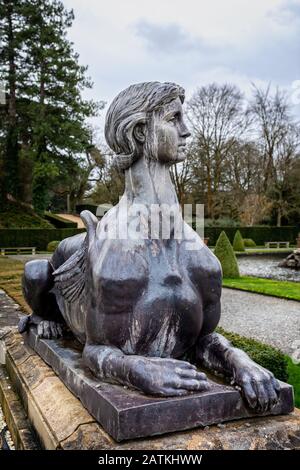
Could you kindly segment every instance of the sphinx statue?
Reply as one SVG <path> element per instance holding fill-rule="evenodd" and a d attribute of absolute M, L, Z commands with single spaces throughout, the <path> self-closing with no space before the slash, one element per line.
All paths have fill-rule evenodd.
<path fill-rule="evenodd" d="M 67 326 L 83 346 L 83 359 L 85 364 L 99 380 L 127 386 L 146 394 L 164 397 L 183 396 L 196 391 L 207 391 L 210 386 L 206 374 L 198 371 L 196 364 L 228 378 L 239 387 L 248 406 L 260 412 L 270 410 L 278 401 L 280 386 L 272 373 L 251 360 L 246 353 L 233 347 L 223 336 L 215 332 L 221 313 L 220 305 L 222 273 L 219 261 L 192 228 L 184 222 L 170 174 L 170 166 L 184 160 L 186 140 L 190 135 L 185 123 L 183 114 L 184 90 L 174 83 L 149 82 L 132 85 L 120 93 L 112 102 L 106 115 L 105 134 L 107 142 L 115 154 L 115 163 L 125 174 L 125 191 L 118 204 L 109 210 L 100 221 L 89 211 L 80 213 L 87 232 L 66 239 L 61 242 L 50 260 L 33 260 L 26 263 L 23 281 L 24 295 L 34 314 L 21 320 L 19 329 L 22 333 L 32 324 L 36 325 L 40 338 L 57 338 L 63 334 L 63 325 Z M 154 206 L 160 215 L 158 227 L 152 227 L 151 217 L 146 216 Z M 161 224 L 167 217 L 170 225 L 170 237 L 162 237 Z M 181 238 L 175 236 L 175 219 L 179 220 L 183 229 Z M 120 225 L 122 234 L 117 234 Z M 168 208 L 172 206 L 172 217 Z"/>

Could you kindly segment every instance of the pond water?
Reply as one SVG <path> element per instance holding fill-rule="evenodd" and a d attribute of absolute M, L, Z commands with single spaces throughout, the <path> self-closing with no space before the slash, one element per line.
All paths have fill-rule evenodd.
<path fill-rule="evenodd" d="M 238 256 L 237 258 L 240 271 L 240 274 L 272 279 L 293 281 L 300 282 L 300 270 L 291 269 L 278 267 L 279 262 L 284 259 L 288 255 L 283 255 L 278 256 L 270 255 L 266 255 Z"/>

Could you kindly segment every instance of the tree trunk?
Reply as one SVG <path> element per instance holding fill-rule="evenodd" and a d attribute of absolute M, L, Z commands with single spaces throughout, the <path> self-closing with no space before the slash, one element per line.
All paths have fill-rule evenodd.
<path fill-rule="evenodd" d="M 277 227 L 281 227 L 282 213 L 281 209 L 282 208 L 278 207 L 277 216 Z"/>
<path fill-rule="evenodd" d="M 213 218 L 213 214 L 212 193 L 212 188 L 211 179 L 210 168 L 207 164 L 207 205 L 207 214 L 208 218 Z"/>
<path fill-rule="evenodd" d="M 4 181 L 5 193 L 11 195 L 16 198 L 18 197 L 19 184 L 18 177 L 18 142 L 17 119 L 16 90 L 16 69 L 14 43 L 14 35 L 12 19 L 12 6 L 11 2 L 6 2 L 8 49 L 8 60 L 9 64 L 8 73 L 8 78 L 9 92 L 7 97 L 8 99 L 8 125 L 4 155 Z"/>

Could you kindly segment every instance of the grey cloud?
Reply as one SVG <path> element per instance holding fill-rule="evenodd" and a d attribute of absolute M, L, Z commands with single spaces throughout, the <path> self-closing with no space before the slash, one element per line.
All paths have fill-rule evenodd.
<path fill-rule="evenodd" d="M 212 48 L 200 38 L 195 38 L 187 33 L 176 23 L 171 23 L 163 25 L 152 23 L 146 20 L 141 20 L 135 24 L 136 35 L 143 39 L 148 49 L 153 52 L 158 53 L 180 53 L 203 50 L 208 51 Z"/>
<path fill-rule="evenodd" d="M 152 54 L 152 58 L 163 67 L 160 58 L 162 54 L 168 58 L 168 67 L 171 67 L 171 61 L 175 64 L 180 63 L 183 70 L 187 73 L 193 73 L 201 70 L 217 69 L 221 67 L 246 76 L 253 77 L 279 84 L 287 84 L 300 77 L 300 43 L 298 39 L 297 29 L 293 28 L 288 36 L 271 34 L 255 40 L 246 48 L 242 47 L 238 44 L 233 46 L 223 43 L 212 45 L 201 38 L 189 35 L 179 24 L 171 23 L 163 25 L 155 24 L 145 20 L 140 20 L 135 26 L 136 35 L 144 41 L 148 51 Z M 295 2 L 288 2 L 283 8 L 296 8 Z M 275 14 L 279 14 L 278 9 Z"/>
<path fill-rule="evenodd" d="M 295 25 L 300 26 L 300 4 L 298 0 L 286 0 L 284 4 L 279 7 L 275 9 L 270 10 L 269 14 L 278 24 L 285 25 Z"/>

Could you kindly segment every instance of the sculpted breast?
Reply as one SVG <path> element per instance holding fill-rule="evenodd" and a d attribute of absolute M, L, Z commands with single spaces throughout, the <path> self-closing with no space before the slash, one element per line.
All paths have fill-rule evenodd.
<path fill-rule="evenodd" d="M 116 246 L 112 245 L 107 251 L 105 256 L 101 259 L 96 272 L 96 280 L 94 272 L 94 280 L 97 284 L 99 296 L 104 312 L 111 313 L 122 313 L 131 310 L 138 299 L 146 288 L 148 280 L 148 268 L 147 261 L 142 254 L 136 250 L 125 250 L 121 245 Z"/>
<path fill-rule="evenodd" d="M 200 292 L 201 292 L 204 304 L 218 302 L 221 296 L 222 280 L 222 272 L 220 262 L 207 246 L 202 246 L 200 250 L 188 251 L 183 250 L 181 254 L 183 263 L 185 263 L 186 268 L 193 283 Z"/>

